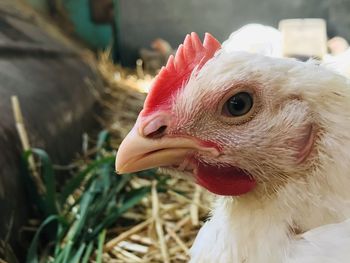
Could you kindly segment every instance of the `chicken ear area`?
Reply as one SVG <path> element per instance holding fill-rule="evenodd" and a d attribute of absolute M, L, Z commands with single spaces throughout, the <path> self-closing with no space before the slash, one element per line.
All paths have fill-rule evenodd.
<path fill-rule="evenodd" d="M 229 196 L 235 196 L 242 195 L 251 191 L 256 187 L 256 181 L 248 173 L 237 167 L 228 166 L 228 167 L 223 166 L 223 167 L 204 164 L 200 162 L 197 162 L 196 167 L 194 171 L 194 175 L 197 183 L 211 192 L 218 195 Z"/>

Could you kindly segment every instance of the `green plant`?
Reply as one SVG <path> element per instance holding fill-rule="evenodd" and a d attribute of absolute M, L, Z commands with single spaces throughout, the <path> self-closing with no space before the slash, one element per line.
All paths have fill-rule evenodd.
<path fill-rule="evenodd" d="M 28 168 L 28 156 L 33 155 L 41 161 L 41 172 L 46 191 L 42 194 L 38 193 L 34 182 L 31 178 L 29 168 L 26 169 L 26 178 L 29 192 L 38 211 L 42 218 L 42 222 L 35 235 L 28 250 L 26 262 L 31 263 L 45 262 L 60 263 L 84 263 L 89 261 L 91 254 L 95 256 L 96 262 L 102 262 L 103 245 L 106 237 L 106 229 L 116 222 L 119 217 L 126 211 L 139 203 L 150 191 L 150 186 L 134 188 L 130 183 L 134 175 L 130 174 L 116 176 L 114 170 L 114 155 L 109 144 L 109 133 L 104 131 L 99 134 L 94 158 L 84 164 L 70 180 L 58 191 L 57 181 L 51 160 L 45 151 L 38 149 L 32 149 L 24 153 L 23 158 L 24 162 Z M 39 246 L 47 251 L 46 256 L 40 256 Z M 155 176 L 154 171 L 146 171 L 142 175 Z M 50 240 L 49 245 L 43 246 L 45 240 Z"/>

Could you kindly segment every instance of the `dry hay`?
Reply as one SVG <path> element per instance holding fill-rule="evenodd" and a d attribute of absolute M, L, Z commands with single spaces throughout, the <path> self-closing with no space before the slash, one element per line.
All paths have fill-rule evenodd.
<path fill-rule="evenodd" d="M 107 241 L 104 246 L 104 262 L 133 262 L 187 262 L 189 258 L 189 250 L 199 229 L 208 215 L 210 202 L 212 195 L 190 182 L 179 178 L 172 178 L 167 181 L 168 189 L 174 189 L 159 193 L 156 189 L 156 182 L 143 178 L 134 178 L 132 182 L 136 186 L 152 185 L 152 194 L 142 200 L 142 204 L 124 214 L 123 218 L 135 223 L 124 226 L 118 226 L 108 230 Z M 142 78 L 138 77 L 135 73 L 122 68 L 111 63 L 108 57 L 108 53 L 102 53 L 99 58 L 98 69 L 106 83 L 106 98 L 102 99 L 103 104 L 108 110 L 104 119 L 109 121 L 104 125 L 112 131 L 116 148 L 133 125 L 142 106 L 146 95 L 145 92 L 149 86 L 152 78 L 139 72 Z"/>

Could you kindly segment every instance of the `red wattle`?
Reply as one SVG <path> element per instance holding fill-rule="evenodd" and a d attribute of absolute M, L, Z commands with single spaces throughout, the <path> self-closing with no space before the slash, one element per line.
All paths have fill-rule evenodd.
<path fill-rule="evenodd" d="M 195 172 L 195 176 L 198 184 L 202 186 L 211 192 L 219 195 L 230 196 L 235 196 L 244 194 L 249 192 L 253 190 L 256 185 L 256 181 L 253 179 L 246 173 L 242 170 L 236 167 L 219 167 L 206 165 L 198 162 L 196 171 Z"/>

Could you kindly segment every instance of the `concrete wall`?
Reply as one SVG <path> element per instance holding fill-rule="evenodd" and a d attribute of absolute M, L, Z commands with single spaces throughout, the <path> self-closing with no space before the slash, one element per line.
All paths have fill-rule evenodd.
<path fill-rule="evenodd" d="M 350 39 L 350 0 L 215 0 L 178 0 L 174 1 L 164 0 L 141 0 L 137 1 L 123 0 L 119 0 L 121 21 L 121 53 L 123 64 L 133 65 L 137 55 L 137 50 L 141 47 L 149 46 L 152 39 L 159 37 L 169 40 L 172 45 L 176 46 L 183 41 L 185 34 L 194 30 L 202 36 L 206 31 L 211 33 L 220 40 L 225 40 L 229 34 L 244 24 L 255 22 L 274 26 L 278 25 L 279 20 L 287 18 L 325 18 L 328 22 L 328 29 L 330 37 L 337 34 Z"/>

